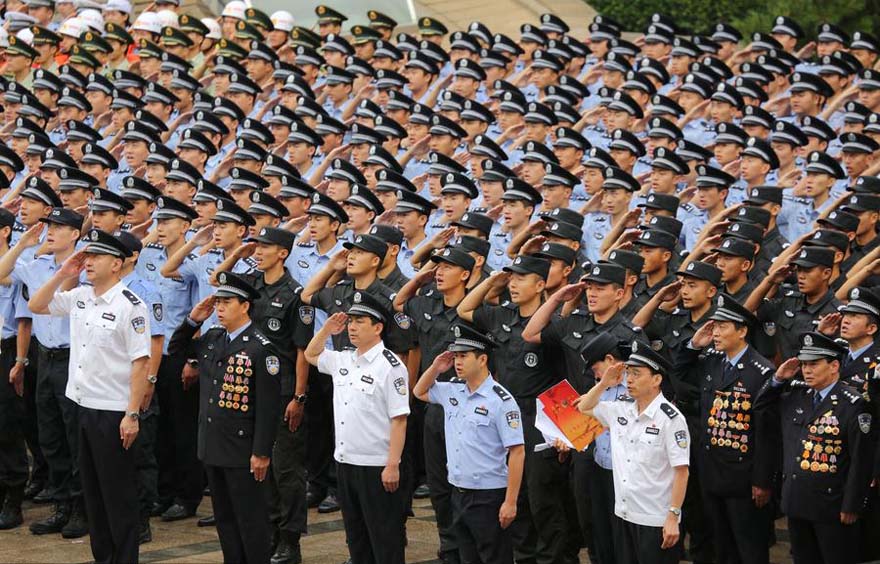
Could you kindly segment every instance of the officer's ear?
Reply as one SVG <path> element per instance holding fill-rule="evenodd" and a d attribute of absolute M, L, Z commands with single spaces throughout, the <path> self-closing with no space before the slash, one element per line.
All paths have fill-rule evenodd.
<path fill-rule="evenodd" d="M 461 271 L 460 275 L 460 279 L 462 282 L 466 282 L 470 279 L 471 273 L 471 271 L 464 268 L 462 268 Z"/>
<path fill-rule="evenodd" d="M 562 275 L 563 281 L 566 281 L 568 278 L 573 269 L 573 265 L 564 265 L 562 269 Z"/>
<path fill-rule="evenodd" d="M 285 248 L 282 247 L 280 251 L 280 260 L 283 262 L 287 259 L 290 254 L 291 251 L 289 249 Z"/>
<path fill-rule="evenodd" d="M 871 316 L 868 318 L 868 322 L 866 330 L 869 336 L 874 337 L 877 333 L 878 329 L 880 329 L 880 325 L 878 325 L 878 318 Z"/>
<path fill-rule="evenodd" d="M 710 283 L 709 283 L 707 291 L 707 294 L 709 298 L 713 298 L 717 293 L 718 292 L 718 288 Z"/>
<path fill-rule="evenodd" d="M 823 279 L 829 280 L 830 282 L 833 272 L 832 268 L 828 267 L 824 267 L 822 271 L 823 271 Z M 835 256 L 835 262 L 836 260 L 836 254 Z"/>
<path fill-rule="evenodd" d="M 664 262 L 668 263 L 671 259 L 672 255 L 672 251 L 670 250 L 664 249 L 661 255 L 662 257 L 663 262 Z"/>
<path fill-rule="evenodd" d="M 389 244 L 388 247 L 387 254 L 395 257 L 398 256 L 401 248 L 400 245 L 393 244 Z"/>
<path fill-rule="evenodd" d="M 752 261 L 745 259 L 741 262 L 740 269 L 742 272 L 747 273 L 751 270 L 752 266 L 753 266 Z"/>
<path fill-rule="evenodd" d="M 624 287 L 621 286 L 616 284 L 613 284 L 614 289 L 615 299 L 620 300 L 622 300 L 625 294 Z"/>

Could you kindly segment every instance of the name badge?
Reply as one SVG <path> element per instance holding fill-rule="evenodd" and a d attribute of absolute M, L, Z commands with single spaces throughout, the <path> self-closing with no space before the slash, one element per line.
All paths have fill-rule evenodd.
<path fill-rule="evenodd" d="M 372 377 L 368 375 L 364 375 L 361 377 L 361 381 L 366 382 L 364 383 L 372 384 L 374 381 L 373 377 Z"/>
<path fill-rule="evenodd" d="M 646 428 L 646 433 L 649 434 L 655 435 L 659 435 L 659 428 L 653 427 L 650 427 Z"/>
<path fill-rule="evenodd" d="M 475 408 L 474 412 L 477 414 L 485 416 L 488 415 L 488 409 L 484 407 L 480 406 L 480 407 Z"/>
<path fill-rule="evenodd" d="M 102 318 L 111 321 L 115 321 L 116 317 L 114 313 L 106 312 L 102 314 Z"/>

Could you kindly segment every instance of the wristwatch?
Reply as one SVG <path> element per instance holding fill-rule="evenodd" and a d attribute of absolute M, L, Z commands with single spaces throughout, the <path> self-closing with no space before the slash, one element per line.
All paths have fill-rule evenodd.
<path fill-rule="evenodd" d="M 16 357 L 15 359 L 15 363 L 17 364 L 21 364 L 26 367 L 29 366 L 29 358 L 27 357 Z"/>
<path fill-rule="evenodd" d="M 302 404 L 306 403 L 307 398 L 307 394 L 303 393 L 305 394 L 300 394 L 294 395 L 293 399 L 297 402 L 297 403 Z"/>
<path fill-rule="evenodd" d="M 155 375 L 149 375 L 148 374 L 147 379 L 150 384 L 156 384 L 157 382 L 157 376 Z"/>
<path fill-rule="evenodd" d="M 136 421 L 139 420 L 139 412 L 137 411 L 134 411 L 126 413 L 126 417 Z"/>
<path fill-rule="evenodd" d="M 681 508 L 672 506 L 669 507 L 669 512 L 673 513 L 676 517 L 680 517 L 682 512 Z"/>

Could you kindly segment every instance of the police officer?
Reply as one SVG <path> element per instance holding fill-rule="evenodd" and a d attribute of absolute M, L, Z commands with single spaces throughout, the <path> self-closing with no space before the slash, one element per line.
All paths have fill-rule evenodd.
<path fill-rule="evenodd" d="M 769 535 L 772 519 L 771 489 L 778 468 L 777 457 L 781 443 L 778 430 L 778 414 L 773 410 L 756 411 L 754 407 L 757 394 L 774 369 L 771 363 L 748 345 L 748 333 L 757 327 L 757 318 L 729 296 L 720 295 L 715 299 L 716 307 L 705 324 L 695 332 L 687 345 L 678 349 L 674 355 L 674 377 L 680 380 L 680 387 L 699 397 L 699 423 L 696 427 L 700 440 L 698 455 L 703 508 L 711 523 L 717 562 L 743 563 L 765 563 L 769 561 Z"/>
<path fill-rule="evenodd" d="M 862 510 L 873 470 L 874 436 L 868 404 L 855 389 L 840 381 L 840 366 L 847 354 L 847 348 L 821 333 L 805 332 L 799 336 L 800 348 L 797 357 L 787 359 L 764 385 L 757 398 L 755 410 L 776 404 L 780 407 L 783 438 L 782 511 L 787 515 L 794 562 L 849 563 L 858 562 L 859 529 L 856 523 Z M 802 373 L 803 380 L 793 378 Z"/>
<path fill-rule="evenodd" d="M 124 260 L 132 254 L 119 239 L 102 231 L 90 230 L 85 247 L 69 257 L 54 274 L 31 298 L 28 305 L 33 313 L 69 317 L 71 340 L 69 378 L 64 395 L 79 406 L 78 421 L 79 465 L 85 503 L 90 523 L 90 542 L 94 560 L 108 562 L 137 562 L 140 525 L 136 481 L 136 450 L 132 449 L 139 432 L 139 415 L 147 392 L 150 349 L 149 314 L 145 304 L 121 282 Z M 59 293 L 62 285 L 76 279 L 83 270 L 90 284 Z"/>
<path fill-rule="evenodd" d="M 462 563 L 503 564 L 513 562 L 513 546 L 506 530 L 515 518 L 525 457 L 520 411 L 511 394 L 493 378 L 489 370 L 489 353 L 495 346 L 491 338 L 463 325 L 455 325 L 454 330 L 455 339 L 447 351 L 438 356 L 413 388 L 413 394 L 420 399 L 441 405 L 448 414 L 445 421 L 449 480 L 452 485 L 453 518 Z M 448 382 L 437 382 L 437 377 L 454 366 L 458 378 Z"/>
<path fill-rule="evenodd" d="M 339 499 L 352 561 L 361 564 L 403 564 L 405 539 L 404 524 L 409 489 L 401 486 L 400 462 L 404 445 L 409 404 L 408 373 L 400 358 L 384 346 L 382 336 L 390 315 L 385 302 L 365 291 L 358 290 L 353 293 L 351 306 L 344 312 L 338 311 L 331 316 L 310 342 L 305 352 L 308 362 L 333 379 L 336 446 L 334 456 L 338 464 Z M 335 351 L 324 348 L 328 338 L 344 331 L 347 322 L 349 341 L 356 350 Z"/>
<path fill-rule="evenodd" d="M 578 400 L 577 407 L 582 413 L 596 417 L 601 424 L 610 429 L 615 499 L 614 543 L 617 562 L 676 563 L 680 560 L 677 545 L 680 539 L 679 523 L 688 477 L 690 438 L 684 418 L 676 408 L 669 403 L 660 391 L 662 379 L 669 373 L 669 364 L 661 355 L 642 343 L 635 342 L 626 363 L 616 362 L 608 366 L 596 386 Z M 610 401 L 598 401 L 604 392 L 622 381 L 625 372 L 628 397 Z"/>
<path fill-rule="evenodd" d="M 835 252 L 827 248 L 811 246 L 802 248 L 790 263 L 796 267 L 797 277 L 797 289 L 779 289 L 773 299 L 764 299 L 773 288 L 777 288 L 793 268 L 787 264 L 775 265 L 750 296 L 744 307 L 754 312 L 762 323 L 764 333 L 774 340 L 775 350 L 770 354 L 779 354 L 782 359 L 789 359 L 795 356 L 797 349 L 797 336 L 815 327 L 815 323 L 822 316 L 835 312 L 840 303 L 835 297 L 830 288 Z"/>
<path fill-rule="evenodd" d="M 427 371 L 436 358 L 446 350 L 454 338 L 452 329 L 459 321 L 457 308 L 465 296 L 475 262 L 474 258 L 462 249 L 446 247 L 429 259 L 436 267 L 422 270 L 397 293 L 393 303 L 396 313 L 407 317 L 412 325 L 415 339 L 418 343 L 419 373 Z M 410 428 L 406 451 L 414 461 L 414 478 L 424 478 L 429 492 L 436 519 L 442 557 L 454 562 L 458 552 L 458 540 L 453 528 L 450 485 L 446 474 L 447 458 L 443 407 L 415 402 L 409 424 Z M 448 381 L 454 375 L 448 370 L 439 376 L 440 381 Z M 431 281 L 435 282 L 432 288 L 425 287 Z"/>
<path fill-rule="evenodd" d="M 296 235 L 283 229 L 265 227 L 248 243 L 255 245 L 253 256 L 258 270 L 244 277 L 259 294 L 253 305 L 252 320 L 277 348 L 281 364 L 281 403 L 283 410 L 276 437 L 270 474 L 269 503 L 272 510 L 272 519 L 278 531 L 278 547 L 272 558 L 273 563 L 297 562 L 301 559 L 299 537 L 306 532 L 306 490 L 304 409 L 307 397 L 309 371 L 302 352 L 312 337 L 314 315 L 312 307 L 303 304 L 299 296 L 302 288 L 283 266 L 292 246 Z"/>
<path fill-rule="evenodd" d="M 200 405 L 198 454 L 204 465 L 211 489 L 214 514 L 225 562 L 269 562 L 271 554 L 271 534 L 265 480 L 267 476 L 280 413 L 280 359 L 274 346 L 251 321 L 250 313 L 259 293 L 239 275 L 222 271 L 217 277 L 219 286 L 214 294 L 199 302 L 172 336 L 168 351 L 172 355 L 195 344 L 200 370 Z M 193 338 L 204 322 L 215 313 L 220 325 L 210 328 L 198 338 Z"/>

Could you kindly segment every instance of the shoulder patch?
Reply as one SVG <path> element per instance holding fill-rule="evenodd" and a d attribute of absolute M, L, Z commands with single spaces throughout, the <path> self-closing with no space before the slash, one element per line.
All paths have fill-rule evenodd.
<path fill-rule="evenodd" d="M 679 413 L 670 405 L 666 403 L 662 403 L 660 407 L 663 412 L 671 419 L 674 419 Z"/>
<path fill-rule="evenodd" d="M 137 305 L 141 303 L 140 299 L 132 292 L 131 291 L 127 289 L 123 289 L 122 293 L 132 304 Z"/>
<path fill-rule="evenodd" d="M 396 367 L 401 364 L 399 360 L 391 350 L 385 349 L 383 351 L 383 355 L 392 367 Z"/>
<path fill-rule="evenodd" d="M 512 398 L 510 395 L 504 388 L 499 385 L 496 385 L 492 388 L 502 401 L 506 401 Z"/>

